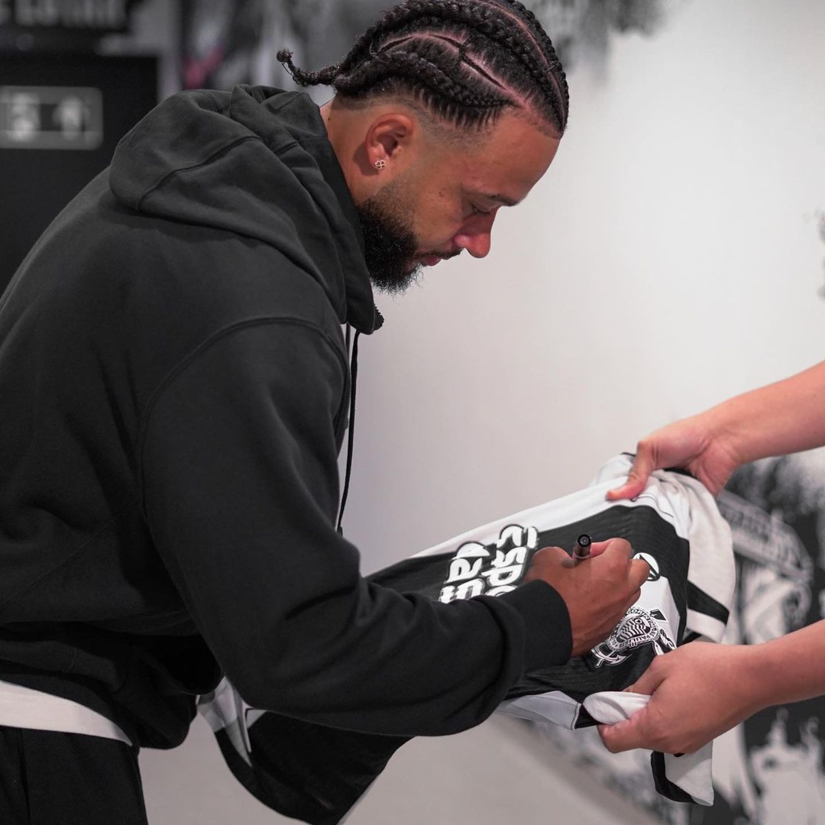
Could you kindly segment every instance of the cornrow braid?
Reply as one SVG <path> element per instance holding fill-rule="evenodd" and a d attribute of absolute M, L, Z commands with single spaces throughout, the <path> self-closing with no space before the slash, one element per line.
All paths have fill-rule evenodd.
<path fill-rule="evenodd" d="M 569 109 L 569 90 L 565 73 L 561 63 L 557 56 L 550 38 L 545 30 L 533 12 L 517 0 L 504 0 L 524 18 L 530 27 L 533 34 L 538 38 L 542 48 L 550 61 L 550 75 L 562 104 L 565 126 Z"/>
<path fill-rule="evenodd" d="M 277 57 L 299 85 L 331 85 L 342 99 L 355 101 L 394 95 L 409 97 L 440 119 L 466 129 L 483 129 L 508 108 L 525 110 L 539 122 L 548 124 L 552 133 L 563 134 L 568 119 L 569 95 L 565 74 L 550 40 L 533 13 L 517 0 L 408 0 L 384 12 L 384 16 L 362 34 L 342 62 L 313 72 L 297 68 L 288 49 L 279 50 Z"/>

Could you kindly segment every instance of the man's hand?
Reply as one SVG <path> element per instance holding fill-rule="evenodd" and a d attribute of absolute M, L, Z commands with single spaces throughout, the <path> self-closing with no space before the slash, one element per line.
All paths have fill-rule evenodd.
<path fill-rule="evenodd" d="M 634 462 L 626 484 L 608 492 L 607 499 L 612 500 L 635 497 L 642 492 L 649 476 L 655 469 L 675 467 L 684 468 L 697 478 L 715 495 L 720 491 L 739 463 L 731 450 L 726 447 L 724 438 L 714 432 L 708 413 L 678 421 L 653 432 L 638 443 Z"/>
<path fill-rule="evenodd" d="M 642 584 L 646 581 L 650 568 L 643 560 L 632 560 L 632 547 L 623 539 L 614 538 L 603 542 L 594 542 L 591 546 L 591 557 L 574 567 L 567 567 L 562 564 L 570 556 L 560 547 L 549 547 L 538 551 L 534 556 L 525 581 L 542 580 L 553 586 L 565 601 L 570 617 L 573 644 L 572 656 L 584 654 L 607 637 L 628 609 L 639 597 Z"/>
<path fill-rule="evenodd" d="M 693 753 L 717 736 L 738 724 L 760 708 L 757 692 L 758 678 L 752 678 L 754 651 L 746 646 L 718 645 L 710 643 L 694 642 L 657 657 L 636 683 L 626 690 L 630 692 L 652 695 L 648 705 L 626 721 L 611 725 L 599 725 L 599 733 L 607 749 L 614 753 L 636 748 L 645 748 L 667 753 Z"/>

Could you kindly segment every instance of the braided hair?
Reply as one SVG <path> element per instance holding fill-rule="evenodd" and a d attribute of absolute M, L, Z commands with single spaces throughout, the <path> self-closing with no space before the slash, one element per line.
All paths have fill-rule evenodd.
<path fill-rule="evenodd" d="M 304 86 L 331 85 L 344 103 L 365 102 L 375 98 L 397 96 L 417 104 L 439 121 L 470 131 L 480 131 L 493 124 L 506 109 L 522 110 L 552 134 L 561 135 L 567 124 L 569 96 L 565 74 L 551 42 L 535 15 L 516 0 L 408 0 L 389 10 L 359 38 L 342 62 L 311 73 L 295 67 L 290 51 L 282 48 L 277 55 L 297 83 Z"/>

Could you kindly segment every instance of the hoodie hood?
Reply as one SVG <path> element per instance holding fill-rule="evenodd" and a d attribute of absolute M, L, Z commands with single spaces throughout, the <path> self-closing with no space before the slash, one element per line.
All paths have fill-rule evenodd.
<path fill-rule="evenodd" d="M 163 218 L 230 231 L 275 247 L 322 285 L 340 320 L 369 335 L 383 322 L 376 309 L 364 255 L 364 240 L 356 209 L 316 104 L 305 94 L 264 87 L 237 86 L 231 92 L 191 91 L 173 95 L 142 119 L 120 142 L 113 158 L 109 180 L 114 197 L 133 210 Z"/>

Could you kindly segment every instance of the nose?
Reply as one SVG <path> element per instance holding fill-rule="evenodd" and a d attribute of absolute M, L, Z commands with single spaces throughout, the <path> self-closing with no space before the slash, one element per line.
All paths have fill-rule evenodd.
<path fill-rule="evenodd" d="M 473 217 L 470 222 L 466 223 L 454 238 L 454 244 L 461 249 L 466 249 L 470 255 L 476 258 L 484 258 L 489 254 L 491 246 L 491 234 L 495 217 L 494 213 L 489 215 L 478 215 Z"/>

